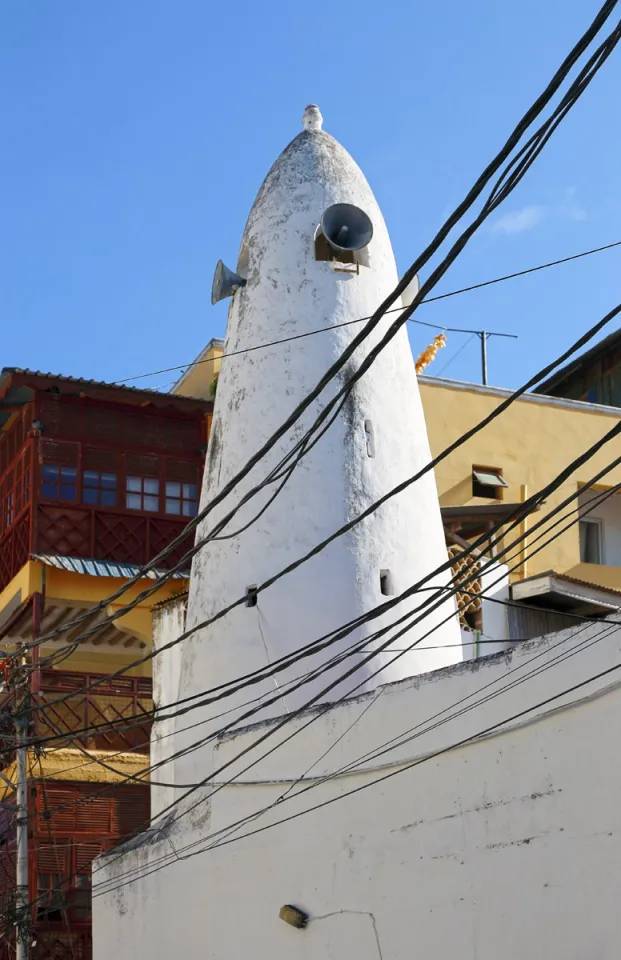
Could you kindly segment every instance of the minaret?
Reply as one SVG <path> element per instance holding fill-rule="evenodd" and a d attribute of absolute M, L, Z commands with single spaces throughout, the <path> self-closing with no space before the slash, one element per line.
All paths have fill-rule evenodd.
<path fill-rule="evenodd" d="M 226 536 L 205 546 L 193 560 L 187 627 L 200 623 L 248 591 L 248 602 L 183 643 L 179 696 L 183 698 L 233 680 L 290 654 L 396 595 L 446 561 L 447 555 L 434 477 L 431 472 L 292 573 L 254 599 L 251 589 L 299 557 L 427 463 L 431 455 L 407 331 L 402 328 L 354 389 L 335 422 L 301 462 L 265 512 L 261 512 L 276 489 L 273 483 L 244 506 L 226 529 Z M 322 129 L 322 115 L 314 104 L 304 110 L 303 129 L 278 158 L 261 187 L 244 230 L 237 266 L 238 278 L 229 311 L 225 354 L 219 380 L 201 502 L 203 508 L 255 453 L 314 386 L 361 328 L 360 318 L 369 317 L 397 283 L 398 276 L 390 240 L 379 206 L 361 170 L 341 145 Z M 426 600 L 427 590 L 339 642 L 272 679 L 210 709 L 214 714 L 261 696 L 281 695 L 268 715 L 295 710 L 376 646 L 370 634 Z M 329 700 L 450 664 L 461 659 L 459 625 L 450 600 L 394 644 L 399 651 L 436 629 L 409 653 L 394 660 L 394 651 L 383 652 L 327 696 Z M 201 537 L 277 465 L 395 317 L 392 313 L 354 355 L 341 376 L 318 399 L 289 433 L 199 528 Z M 291 694 L 286 691 L 293 681 L 367 638 L 364 649 Z M 282 343 L 274 342 L 323 329 L 329 330 Z M 450 578 L 446 572 L 434 583 L 446 584 Z"/>

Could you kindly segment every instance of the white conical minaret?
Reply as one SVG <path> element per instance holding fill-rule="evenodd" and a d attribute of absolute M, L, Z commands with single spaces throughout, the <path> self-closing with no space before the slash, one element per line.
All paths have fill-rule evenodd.
<path fill-rule="evenodd" d="M 319 108 L 310 105 L 304 113 L 303 129 L 276 161 L 260 189 L 244 231 L 236 272 L 247 281 L 234 294 L 229 313 L 225 354 L 260 347 L 222 361 L 201 502 L 203 508 L 263 444 L 339 356 L 362 326 L 354 321 L 369 316 L 398 282 L 395 260 L 381 211 L 363 174 L 344 148 L 323 130 Z M 188 628 L 204 620 L 299 557 L 430 460 L 427 434 L 407 332 L 403 328 L 358 384 L 333 425 L 301 463 L 264 513 L 259 513 L 276 490 L 273 484 L 241 509 L 227 529 L 228 537 L 209 544 L 195 557 L 189 599 Z M 257 605 L 240 607 L 183 643 L 180 691 L 182 699 L 272 663 L 378 606 L 391 594 L 397 594 L 447 560 L 434 476 L 431 472 L 333 544 L 259 596 Z M 383 652 L 328 696 L 333 700 L 356 687 L 358 692 L 460 660 L 458 619 L 439 625 L 453 610 L 452 601 L 394 644 L 399 651 L 438 626 L 428 639 L 392 663 L 394 652 Z M 362 652 L 292 694 L 286 692 L 292 680 L 321 665 L 428 598 L 428 591 L 273 680 L 246 690 L 237 703 L 282 691 L 270 714 L 294 710 L 374 648 L 371 638 Z M 326 208 L 343 203 L 354 205 L 372 221 L 373 237 L 355 264 L 316 258 L 333 252 L 317 231 Z M 201 526 L 201 537 L 281 460 L 343 381 L 342 376 L 303 416 L 299 423 Z M 392 314 L 348 363 L 346 373 L 354 370 L 393 318 Z M 265 345 L 326 327 L 329 331 L 271 346 Z M 230 708 L 235 701 L 224 701 L 214 713 Z M 348 232 L 338 231 L 343 246 Z M 448 582 L 446 572 L 436 583 Z"/>

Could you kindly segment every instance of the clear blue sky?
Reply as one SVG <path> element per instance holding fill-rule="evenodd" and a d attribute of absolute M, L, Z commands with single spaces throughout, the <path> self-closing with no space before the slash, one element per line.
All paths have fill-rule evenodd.
<path fill-rule="evenodd" d="M 272 0 L 219 5 L 201 0 L 66 0 L 54 3 L 4 3 L 0 12 L 1 228 L 0 235 L 1 363 L 112 380 L 191 360 L 211 337 L 225 335 L 226 305 L 210 306 L 212 270 L 219 256 L 234 264 L 244 222 L 259 185 L 275 157 L 300 128 L 301 113 L 308 101 L 320 104 L 327 129 L 345 145 L 362 166 L 384 211 L 400 268 L 405 270 L 467 190 L 595 13 L 597 0 L 446 0 L 442 4 L 363 0 L 356 3 L 298 4 Z M 448 290 L 621 238 L 619 103 L 621 49 L 617 50 L 516 192 L 458 260 L 438 290 Z M 421 309 L 419 317 L 438 323 L 519 333 L 519 341 L 494 340 L 490 345 L 490 382 L 514 387 L 618 301 L 621 252 L 615 251 Z M 466 338 L 454 334 L 429 371 L 461 379 L 479 379 L 478 342 L 471 342 L 455 357 Z M 415 352 L 429 343 L 429 332 L 417 327 L 411 337 Z M 170 382 L 170 375 L 143 381 L 153 386 Z"/>

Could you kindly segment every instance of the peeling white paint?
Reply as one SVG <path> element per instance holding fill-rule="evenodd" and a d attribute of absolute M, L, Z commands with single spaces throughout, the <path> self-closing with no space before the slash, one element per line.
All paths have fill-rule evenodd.
<path fill-rule="evenodd" d="M 230 308 L 225 353 L 262 345 L 262 349 L 223 360 L 201 504 L 203 507 L 231 479 L 313 387 L 362 327 L 348 322 L 371 314 L 398 282 L 394 256 L 382 214 L 362 172 L 342 146 L 321 129 L 321 115 L 315 106 L 306 110 L 303 132 L 286 148 L 269 173 L 254 204 L 243 235 L 237 269 L 248 281 L 235 295 Z M 240 510 L 226 533 L 251 525 L 242 534 L 210 544 L 194 559 L 187 627 L 194 626 L 304 554 L 399 483 L 422 468 L 430 459 L 425 423 L 407 333 L 402 329 L 358 384 L 333 425 L 305 457 L 267 511 L 252 522 L 274 491 L 273 485 Z M 180 696 L 185 697 L 243 675 L 298 649 L 382 603 L 379 571 L 388 569 L 397 594 L 447 560 L 434 476 L 430 473 L 310 561 L 259 596 L 257 608 L 241 607 L 183 644 Z M 357 205 L 371 218 L 375 232 L 368 249 L 369 267 L 360 266 L 359 273 L 335 271 L 332 262 L 315 260 L 314 238 L 323 213 L 330 205 L 343 202 Z M 391 664 L 394 655 L 387 651 L 328 696 L 333 700 L 363 681 L 363 690 L 462 659 L 455 646 L 425 652 L 420 647 Z M 202 536 L 281 460 L 344 380 L 342 375 L 303 416 L 298 424 L 201 527 Z M 278 679 L 281 686 L 390 622 L 381 618 Z M 299 707 L 337 675 L 332 673 L 275 703 L 272 713 Z M 448 617 L 453 608 L 451 600 L 406 636 L 410 644 Z M 434 646 L 460 643 L 458 621 L 453 617 L 427 641 Z M 385 319 L 347 368 L 354 371 L 395 316 Z M 266 348 L 266 343 L 330 326 L 330 331 Z M 178 766 L 190 780 L 196 757 Z M 274 693 L 272 679 L 254 694 Z M 373 426 L 372 456 L 369 452 L 368 422 Z M 447 583 L 448 573 L 435 582 Z"/>

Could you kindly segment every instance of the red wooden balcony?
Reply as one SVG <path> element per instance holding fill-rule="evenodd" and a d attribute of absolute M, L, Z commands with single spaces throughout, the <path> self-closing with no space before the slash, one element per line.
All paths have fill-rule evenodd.
<path fill-rule="evenodd" d="M 16 396 L 32 396 L 30 400 L 15 406 L 0 435 L 0 591 L 10 582 L 32 554 L 48 554 L 142 565 L 153 559 L 177 537 L 197 511 L 207 432 L 206 410 L 212 406 L 204 402 L 156 395 L 157 399 L 137 405 L 134 393 L 129 392 L 133 403 L 112 402 L 79 394 L 69 396 L 37 391 L 38 375 L 32 375 L 26 395 L 21 385 Z M 192 535 L 176 547 L 160 565 L 165 568 L 176 565 L 192 545 Z M 119 388 L 107 387 L 108 391 L 126 397 Z M 6 409 L 0 396 L 0 419 Z"/>
<path fill-rule="evenodd" d="M 47 748 L 78 746 L 88 750 L 102 750 L 116 752 L 134 752 L 148 754 L 152 721 L 152 682 L 150 678 L 121 676 L 112 680 L 101 674 L 89 674 L 51 669 L 45 669 L 32 673 L 33 702 L 41 708 L 33 713 L 34 718 L 32 736 L 45 739 Z M 12 746 L 14 737 L 11 720 L 12 708 L 12 695 L 6 695 L 0 706 L 0 766 L 6 767 L 14 758 Z M 93 687 L 97 681 L 104 681 Z"/>

